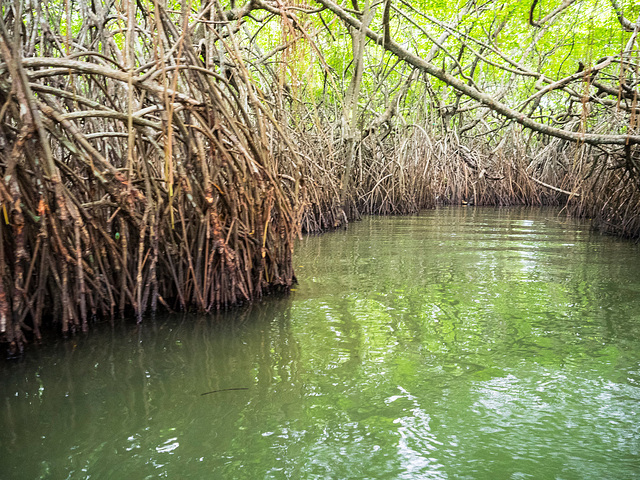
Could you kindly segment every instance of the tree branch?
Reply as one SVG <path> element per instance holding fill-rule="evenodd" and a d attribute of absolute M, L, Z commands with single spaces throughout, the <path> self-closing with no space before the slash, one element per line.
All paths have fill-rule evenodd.
<path fill-rule="evenodd" d="M 636 26 L 636 25 L 625 17 L 621 7 L 617 0 L 611 0 L 612 6 L 621 25 L 625 31 L 629 32 L 633 32 Z"/>
<path fill-rule="evenodd" d="M 561 5 L 554 10 L 538 21 L 534 21 L 533 18 L 534 11 L 538 0 L 534 0 L 531 7 L 530 12 L 529 23 L 533 26 L 538 28 L 548 21 L 554 18 L 558 14 L 564 10 L 577 1 L 578 0 L 564 0 Z"/>
<path fill-rule="evenodd" d="M 398 57 L 417 68 L 442 81 L 467 96 L 479 101 L 492 110 L 530 129 L 540 133 L 574 142 L 581 142 L 594 145 L 605 144 L 640 144 L 640 135 L 605 135 L 575 132 L 567 131 L 537 122 L 524 114 L 508 106 L 474 87 L 470 86 L 407 50 L 397 43 L 390 39 L 385 49 Z M 362 23 L 330 0 L 314 0 L 330 10 L 350 26 L 357 29 L 363 28 L 367 36 L 378 44 L 383 46 L 383 38 L 368 28 L 363 27 Z"/>

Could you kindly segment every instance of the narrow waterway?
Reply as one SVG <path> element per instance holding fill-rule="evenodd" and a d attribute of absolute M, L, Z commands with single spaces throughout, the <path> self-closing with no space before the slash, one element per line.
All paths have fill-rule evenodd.
<path fill-rule="evenodd" d="M 172 316 L 147 321 L 141 330 L 132 325 L 96 328 L 91 335 L 34 349 L 20 363 L 0 362 L 0 479 L 70 478 L 361 479 L 638 479 L 640 468 L 640 247 L 634 243 L 592 233 L 587 226 L 550 210 L 473 208 L 444 208 L 409 217 L 367 218 L 343 231 L 303 238 L 296 249 L 296 271 L 300 282 L 293 294 L 215 317 Z"/>

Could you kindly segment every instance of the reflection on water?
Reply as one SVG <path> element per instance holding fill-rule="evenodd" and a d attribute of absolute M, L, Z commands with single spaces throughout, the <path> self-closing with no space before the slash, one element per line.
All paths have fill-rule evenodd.
<path fill-rule="evenodd" d="M 635 478 L 640 470 L 640 251 L 635 244 L 590 233 L 587 228 L 547 210 L 452 208 L 427 212 L 415 217 L 366 219 L 341 232 L 305 238 L 296 249 L 296 269 L 300 283 L 293 294 L 212 318 L 168 317 L 148 322 L 140 330 L 130 325 L 97 329 L 91 336 L 36 349 L 21 364 L 0 363 L 0 478 L 437 478 Z"/>

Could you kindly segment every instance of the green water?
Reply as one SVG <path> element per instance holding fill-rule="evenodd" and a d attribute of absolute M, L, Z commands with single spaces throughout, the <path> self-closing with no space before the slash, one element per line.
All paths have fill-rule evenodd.
<path fill-rule="evenodd" d="M 549 210 L 449 208 L 410 217 L 366 219 L 341 232 L 303 239 L 296 250 L 296 267 L 300 283 L 291 295 L 213 318 L 173 316 L 147 322 L 140 331 L 132 325 L 96 328 L 92 335 L 34 349 L 22 363 L 0 363 L 0 479 L 81 478 L 343 479 L 348 478 L 395 479 L 631 479 L 640 477 L 640 247 L 632 243 L 591 233 L 587 227 Z"/>

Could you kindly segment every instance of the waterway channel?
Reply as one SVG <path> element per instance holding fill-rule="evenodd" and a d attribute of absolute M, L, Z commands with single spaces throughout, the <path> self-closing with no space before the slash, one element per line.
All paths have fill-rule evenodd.
<path fill-rule="evenodd" d="M 146 321 L 141 328 L 128 324 L 96 326 L 91 334 L 32 348 L 21 362 L 0 362 L 0 479 L 160 478 L 265 479 L 631 479 L 640 475 L 640 247 L 632 242 L 593 233 L 586 224 L 571 220 L 554 209 L 443 208 L 407 217 L 367 218 L 342 231 L 302 239 L 294 256 L 299 283 L 290 295 L 214 316 L 173 315 Z"/>

